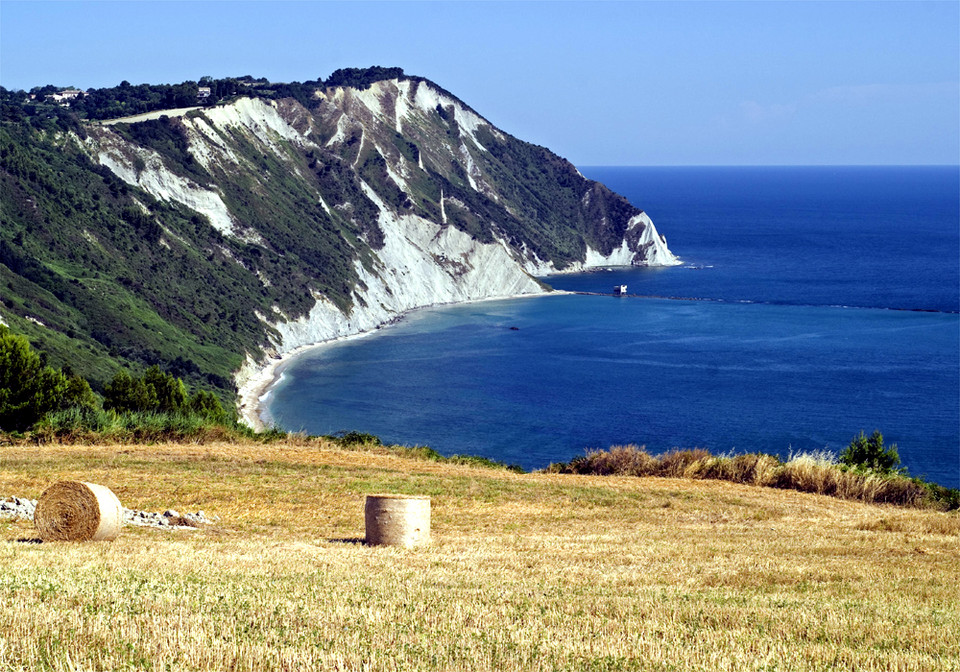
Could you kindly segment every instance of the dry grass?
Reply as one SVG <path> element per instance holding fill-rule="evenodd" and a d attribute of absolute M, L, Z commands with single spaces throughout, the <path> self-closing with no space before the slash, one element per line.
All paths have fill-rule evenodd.
<path fill-rule="evenodd" d="M 960 518 L 954 513 L 894 508 L 723 481 L 511 473 L 340 449 L 319 440 L 270 445 L 55 446 L 5 448 L 0 455 L 0 493 L 36 496 L 55 479 L 82 479 L 108 485 L 128 508 L 202 510 L 223 519 L 219 528 L 175 532 L 129 528 L 112 544 L 23 543 L 35 532 L 24 522 L 0 524 L 0 669 L 23 670 L 311 670 L 960 670 Z M 417 550 L 363 546 L 363 494 L 384 491 L 432 496 L 434 544 Z"/>
<path fill-rule="evenodd" d="M 554 473 L 676 477 L 695 479 L 712 479 L 794 490 L 871 503 L 887 503 L 905 506 L 946 509 L 958 507 L 957 492 L 923 483 L 899 474 L 884 475 L 844 469 L 830 453 L 805 453 L 793 456 L 786 463 L 771 455 L 753 453 L 734 456 L 715 456 L 702 449 L 675 450 L 653 457 L 642 447 L 627 445 L 592 451 L 565 464 L 553 464 L 548 470 Z"/>

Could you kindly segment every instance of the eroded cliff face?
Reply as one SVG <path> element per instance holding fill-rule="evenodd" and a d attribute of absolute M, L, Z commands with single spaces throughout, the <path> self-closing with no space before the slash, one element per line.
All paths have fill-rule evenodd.
<path fill-rule="evenodd" d="M 678 263 L 648 217 L 602 185 L 583 178 L 571 164 L 542 148 L 524 143 L 501 132 L 459 100 L 423 79 L 378 81 L 366 89 L 340 87 L 318 90 L 310 108 L 291 100 L 240 99 L 233 103 L 143 125 L 97 127 L 83 141 L 88 152 L 128 184 L 199 214 L 224 237 L 249 247 L 250 253 L 234 259 L 268 288 L 284 282 L 283 264 L 296 263 L 303 302 L 277 300 L 269 314 L 257 314 L 267 327 L 269 345 L 261 352 L 250 351 L 240 379 L 254 370 L 264 353 L 284 353 L 301 346 L 372 329 L 413 308 L 443 303 L 546 292 L 533 276 L 610 265 L 670 265 Z M 267 265 L 265 257 L 283 259 Z"/>

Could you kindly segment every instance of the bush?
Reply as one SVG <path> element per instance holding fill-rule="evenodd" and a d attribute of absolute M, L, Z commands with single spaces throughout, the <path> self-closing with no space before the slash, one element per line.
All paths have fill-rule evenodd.
<path fill-rule="evenodd" d="M 153 366 L 140 379 L 121 369 L 106 386 L 103 405 L 84 378 L 69 375 L 45 365 L 43 357 L 34 352 L 26 338 L 13 334 L 5 325 L 0 325 L 0 431 L 21 432 L 34 428 L 39 438 L 90 433 L 108 435 L 118 432 L 125 437 L 193 436 L 212 426 L 230 427 L 234 421 L 214 394 L 202 389 L 190 398 L 182 380 Z"/>
<path fill-rule="evenodd" d="M 187 409 L 187 393 L 182 380 L 170 374 L 162 372 L 157 365 L 153 365 L 145 373 L 143 379 L 144 384 L 154 392 L 157 401 L 155 410 L 164 413 L 180 413 Z"/>
<path fill-rule="evenodd" d="M 869 439 L 861 436 L 867 444 L 868 456 L 881 454 L 881 458 L 858 465 L 840 464 L 832 453 L 806 453 L 792 456 L 785 463 L 775 456 L 759 453 L 730 456 L 714 456 L 702 449 L 681 450 L 676 449 L 655 457 L 635 446 L 615 446 L 607 450 L 592 451 L 567 463 L 552 464 L 545 470 L 549 473 L 673 477 L 721 480 L 811 493 L 864 502 L 952 510 L 960 509 L 960 491 L 906 476 L 893 468 L 899 461 L 895 447 L 884 448 L 881 435 L 877 432 Z M 859 440 L 854 441 L 856 451 L 849 451 L 857 456 L 862 454 Z M 869 465 L 887 466 L 885 472 Z"/>
<path fill-rule="evenodd" d="M 597 450 L 590 451 L 587 455 L 573 459 L 569 466 L 569 473 L 608 475 L 619 475 L 646 476 L 655 473 L 659 463 L 644 448 L 633 445 L 626 446 L 615 446 L 606 451 Z"/>
<path fill-rule="evenodd" d="M 158 366 L 154 365 L 145 372 L 142 378 L 135 378 L 124 370 L 119 370 L 105 389 L 104 407 L 119 412 L 153 412 L 173 414 L 185 414 L 196 413 L 214 422 L 228 422 L 229 418 L 219 401 L 213 394 L 202 390 L 197 392 L 192 398 L 188 396 L 184 382 L 171 374 L 162 372 Z"/>
<path fill-rule="evenodd" d="M 721 480 L 754 485 L 772 485 L 781 469 L 782 464 L 778 457 L 760 453 L 749 453 L 731 457 L 723 456 L 706 458 L 693 463 L 685 471 L 686 477 Z"/>
<path fill-rule="evenodd" d="M 97 401 L 88 383 L 80 377 L 68 377 L 60 370 L 45 366 L 42 359 L 31 347 L 26 338 L 12 333 L 7 326 L 0 325 L 0 429 L 10 431 L 24 431 L 50 413 L 74 406 L 96 408 Z"/>
<path fill-rule="evenodd" d="M 188 406 L 189 411 L 194 414 L 204 417 L 211 421 L 219 424 L 223 424 L 229 422 L 230 418 L 218 399 L 213 393 L 203 390 L 198 390 L 190 399 Z"/>
<path fill-rule="evenodd" d="M 359 445 L 382 446 L 380 438 L 373 434 L 356 431 L 342 431 L 336 433 L 330 437 L 339 443 L 344 446 L 355 446 Z"/>
<path fill-rule="evenodd" d="M 369 68 L 344 68 L 336 70 L 323 82 L 326 87 L 346 86 L 362 90 L 368 89 L 374 82 L 390 79 L 402 78 L 404 74 L 402 68 L 374 66 Z"/>
<path fill-rule="evenodd" d="M 872 471 L 880 474 L 905 473 L 905 469 L 899 468 L 900 460 L 896 444 L 885 446 L 883 436 L 879 430 L 875 430 L 868 439 L 862 430 L 840 454 L 839 460 L 841 464 L 856 469 Z"/>
<path fill-rule="evenodd" d="M 142 379 L 134 378 L 125 370 L 120 370 L 105 387 L 104 394 L 104 407 L 109 410 L 115 410 L 119 412 L 142 412 L 155 409 L 157 405 L 156 391 L 148 387 Z"/>
<path fill-rule="evenodd" d="M 693 449 L 679 450 L 675 449 L 664 454 L 659 457 L 659 466 L 657 475 L 665 477 L 674 477 L 678 478 L 695 477 L 699 467 L 712 458 L 711 454 L 705 449 L 695 448 Z"/>

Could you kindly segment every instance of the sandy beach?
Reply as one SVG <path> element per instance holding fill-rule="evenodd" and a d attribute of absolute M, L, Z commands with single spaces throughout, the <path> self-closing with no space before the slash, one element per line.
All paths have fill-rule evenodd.
<path fill-rule="evenodd" d="M 238 411 L 243 422 L 257 431 L 263 430 L 266 426 L 262 418 L 263 411 L 262 406 L 274 385 L 280 380 L 283 370 L 295 359 L 307 351 L 347 340 L 365 337 L 381 329 L 397 324 L 410 314 L 416 311 L 444 306 L 451 306 L 492 301 L 565 295 L 573 292 L 553 290 L 544 293 L 494 297 L 452 303 L 434 304 L 415 308 L 397 315 L 395 318 L 372 329 L 344 336 L 336 337 L 301 346 L 287 352 L 270 357 L 256 369 L 255 373 L 240 385 L 238 391 Z"/>
<path fill-rule="evenodd" d="M 262 418 L 262 410 L 261 406 L 268 396 L 273 385 L 279 381 L 283 370 L 293 360 L 305 352 L 317 348 L 351 339 L 361 338 L 370 334 L 386 325 L 382 325 L 375 329 L 325 340 L 301 346 L 280 355 L 271 356 L 248 380 L 239 387 L 238 393 L 240 418 L 245 424 L 258 431 L 263 430 L 266 426 Z"/>

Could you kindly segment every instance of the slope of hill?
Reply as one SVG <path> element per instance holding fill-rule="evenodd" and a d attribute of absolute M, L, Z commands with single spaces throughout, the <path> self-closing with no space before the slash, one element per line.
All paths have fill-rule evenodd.
<path fill-rule="evenodd" d="M 956 513 L 901 509 L 718 481 L 515 473 L 413 459 L 387 451 L 345 450 L 327 441 L 292 440 L 275 445 L 237 444 L 5 447 L 0 493 L 36 499 L 56 479 L 79 479 L 107 485 L 128 508 L 203 514 L 220 523 L 199 529 L 125 528 L 115 543 L 27 543 L 37 535 L 29 521 L 0 521 L 4 562 L 0 566 L 0 667 L 7 669 L 280 670 L 285 669 L 404 670 L 960 670 L 959 521 Z M 379 492 L 431 495 L 433 544 L 412 550 L 362 545 L 364 495 Z"/>
<path fill-rule="evenodd" d="M 17 92 L 4 92 L 4 120 L 0 126 L 0 285 L 3 289 L 0 317 L 52 358 L 101 386 L 120 364 L 140 368 L 154 363 L 192 382 L 232 394 L 236 374 L 247 375 L 268 355 L 377 326 L 410 309 L 424 305 L 546 291 L 531 275 L 611 264 L 671 264 L 677 262 L 647 216 L 552 153 L 504 134 L 443 88 L 393 68 L 335 72 L 326 83 L 283 85 L 286 98 L 252 85 L 217 105 L 163 115 L 135 123 L 94 124 L 63 108 L 24 103 Z M 80 97 L 77 110 L 147 112 L 155 108 L 120 104 L 98 91 L 99 107 Z M 182 106 L 185 94 L 178 89 L 164 95 Z M 111 90 L 110 96 L 133 95 L 129 86 Z"/>

